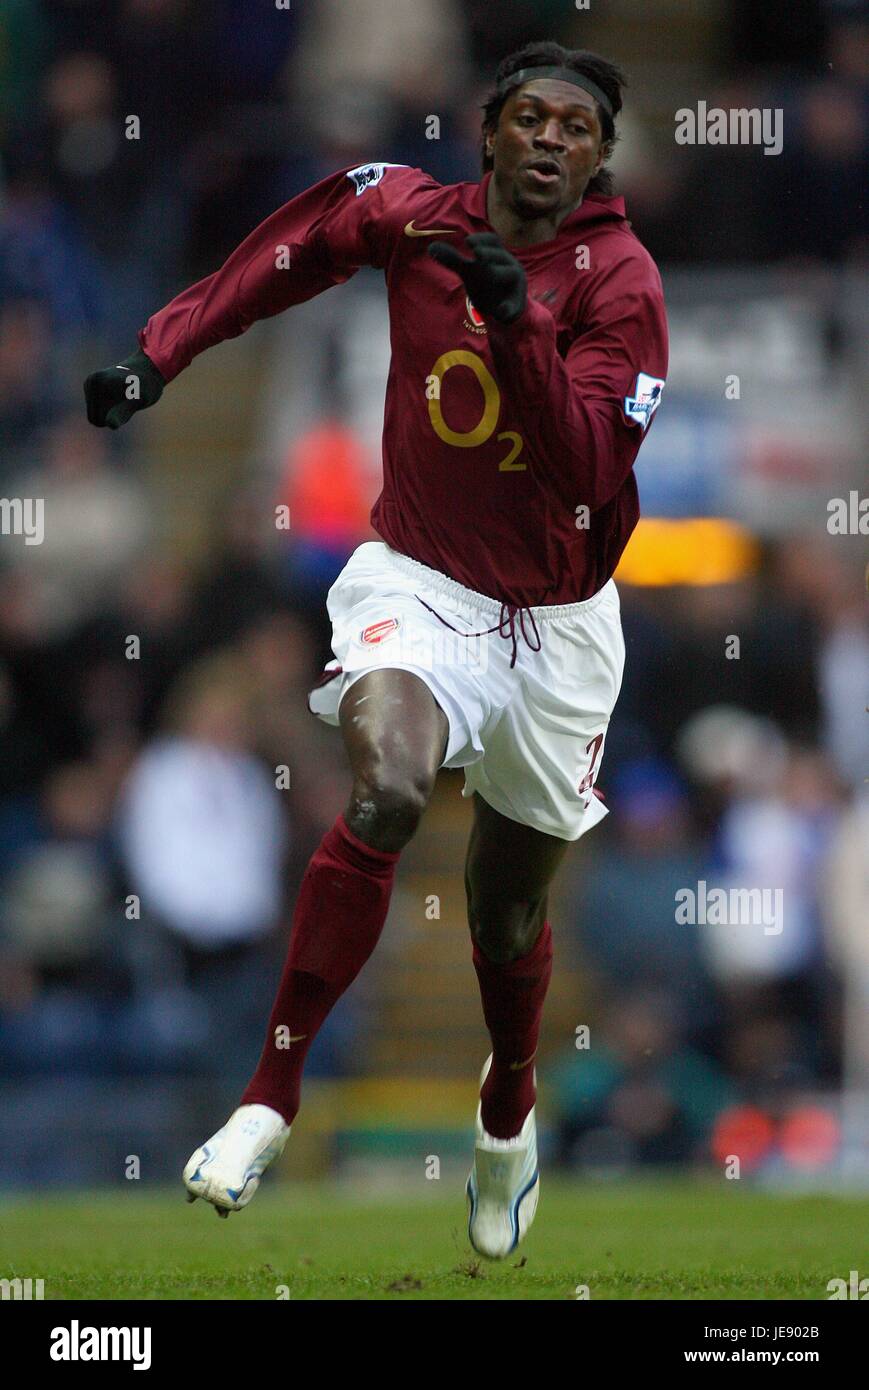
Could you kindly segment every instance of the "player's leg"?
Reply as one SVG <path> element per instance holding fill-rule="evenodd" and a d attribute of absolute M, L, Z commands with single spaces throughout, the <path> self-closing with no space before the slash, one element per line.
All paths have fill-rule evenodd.
<path fill-rule="evenodd" d="M 469 924 L 473 941 L 473 956 L 480 987 L 483 1008 L 492 1043 L 492 1063 L 482 1094 L 482 1119 L 488 1134 L 505 1140 L 517 1134 L 535 1101 L 534 1062 L 544 1001 L 551 974 L 552 951 L 550 930 L 546 917 L 548 889 L 570 843 L 500 815 L 477 794 L 473 798 L 474 820 L 468 848 L 465 874 Z"/>
<path fill-rule="evenodd" d="M 277 1110 L 290 1124 L 298 1108 L 302 1067 L 313 1038 L 336 1001 L 355 978 L 376 945 L 386 917 L 399 853 L 414 833 L 429 798 L 446 748 L 448 721 L 422 679 L 401 669 L 375 669 L 358 679 L 345 694 L 338 714 L 354 780 L 348 805 L 314 853 L 305 872 L 297 900 L 288 955 L 259 1066 L 244 1095 L 243 1103 L 264 1103 Z"/>
<path fill-rule="evenodd" d="M 469 1182 L 471 1240 L 480 1252 L 502 1258 L 521 1238 L 533 1218 L 539 1187 L 536 1158 L 534 1055 L 551 968 L 551 937 L 546 918 L 547 891 L 569 844 L 583 835 L 607 813 L 595 789 L 609 723 L 620 687 L 625 656 L 617 590 L 611 581 L 593 598 L 550 613 L 537 609 L 541 645 L 531 655 L 520 654 L 522 684 L 486 737 L 483 758 L 467 767 L 463 796 L 474 796 L 475 816 L 467 867 L 469 915 L 485 1016 L 492 1037 L 493 1059 L 483 1081 L 473 1168 Z"/>
<path fill-rule="evenodd" d="M 359 678 L 345 693 L 338 716 L 354 779 L 348 805 L 313 855 L 304 874 L 296 903 L 288 956 L 272 1013 L 261 1061 L 243 1096 L 243 1103 L 263 1103 L 275 1108 L 289 1125 L 298 1109 L 302 1069 L 307 1052 L 323 1020 L 371 955 L 385 922 L 399 854 L 417 828 L 441 765 L 448 735 L 447 720 L 424 681 L 406 670 L 378 668 Z"/>
<path fill-rule="evenodd" d="M 492 1044 L 492 1054 L 483 1071 L 480 1106 L 477 1117 L 474 1164 L 468 1183 L 470 1238 L 477 1251 L 492 1258 L 504 1258 L 518 1243 L 534 1219 L 539 1189 L 535 1109 L 535 1058 L 544 1002 L 553 966 L 551 936 L 546 914 L 549 887 L 569 843 L 501 815 L 475 793 L 473 826 L 469 843 L 465 873 L 469 924 L 484 1013 Z"/>
<path fill-rule="evenodd" d="M 224 1213 L 247 1204 L 257 1187 L 262 1171 L 282 1150 L 299 1105 L 302 1071 L 309 1047 L 330 1010 L 359 973 L 375 947 L 386 918 L 399 853 L 415 831 L 428 800 L 447 748 L 448 721 L 425 682 L 405 670 L 381 668 L 366 673 L 348 688 L 340 705 L 340 721 L 354 779 L 348 805 L 313 855 L 304 874 L 295 908 L 289 950 L 271 1015 L 261 1059 L 235 1113 L 226 1126 L 191 1157 L 184 1174 L 190 1195 L 205 1197 Z"/>
<path fill-rule="evenodd" d="M 429 798 L 446 751 L 449 732 L 448 720 L 426 684 L 417 676 L 403 669 L 377 668 L 359 679 L 346 693 L 338 715 L 353 774 L 353 787 L 344 820 L 355 835 L 371 847 L 386 852 L 399 852 L 413 835 Z"/>
<path fill-rule="evenodd" d="M 549 888 L 569 846 L 569 841 L 543 832 L 502 815 L 476 793 L 472 801 L 474 817 L 466 858 L 465 879 L 470 930 L 475 944 L 491 960 L 505 964 L 527 955 L 534 945 L 544 924 Z"/>

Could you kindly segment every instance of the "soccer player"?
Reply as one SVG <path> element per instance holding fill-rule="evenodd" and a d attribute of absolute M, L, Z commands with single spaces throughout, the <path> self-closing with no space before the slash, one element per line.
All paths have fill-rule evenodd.
<path fill-rule="evenodd" d="M 474 815 L 465 872 L 472 951 L 492 1050 L 483 1071 L 468 1195 L 470 1240 L 479 1254 L 500 1259 L 517 1246 L 533 1220 L 538 1198 L 534 1060 L 553 956 L 546 893 L 568 846 L 606 814 L 594 787 L 623 672 L 624 647 L 613 571 L 639 516 L 634 460 L 659 401 L 667 368 L 667 331 L 660 276 L 629 225 L 607 169 L 624 80 L 618 68 L 596 55 L 538 42 L 503 59 L 483 112 L 482 180 L 443 187 L 419 169 L 379 162 L 337 172 L 289 202 L 250 234 L 219 270 L 175 298 L 139 332 L 140 351 L 85 382 L 89 420 L 114 429 L 157 398 L 199 352 L 352 276 L 361 265 L 382 268 L 387 282 L 392 354 L 385 401 L 383 488 L 370 517 L 381 540 L 359 545 L 327 594 L 335 657 L 309 701 L 312 712 L 341 728 L 353 771 L 349 803 L 310 860 L 296 902 L 288 953 L 259 1065 L 229 1122 L 193 1154 L 183 1173 L 190 1200 L 200 1195 L 224 1215 L 249 1203 L 266 1168 L 283 1149 L 298 1109 L 305 1056 L 326 1016 L 369 959 L 384 925 L 400 853 L 416 830 L 441 767 L 463 768 Z"/>

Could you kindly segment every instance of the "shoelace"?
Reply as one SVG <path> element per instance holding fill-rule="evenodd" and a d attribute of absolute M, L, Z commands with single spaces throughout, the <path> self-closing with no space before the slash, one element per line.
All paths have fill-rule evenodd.
<path fill-rule="evenodd" d="M 542 640 L 531 608 L 502 602 L 498 625 L 494 627 L 473 633 L 462 633 L 446 620 L 417 594 L 417 598 L 427 610 L 452 631 L 467 638 L 490 634 L 497 631 L 503 638 L 512 640 L 511 669 L 515 666 L 517 654 L 518 642 L 516 630 L 516 618 L 518 614 L 520 633 L 531 651 L 540 651 L 542 647 Z M 538 645 L 533 645 L 525 630 L 525 616 L 526 612 Z"/>

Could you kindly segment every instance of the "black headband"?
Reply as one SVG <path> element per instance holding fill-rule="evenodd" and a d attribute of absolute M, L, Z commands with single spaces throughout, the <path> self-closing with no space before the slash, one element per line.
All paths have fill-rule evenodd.
<path fill-rule="evenodd" d="M 584 90 L 596 100 L 612 119 L 614 119 L 611 101 L 601 89 L 590 79 L 578 72 L 568 68 L 555 65 L 524 68 L 503 79 L 497 86 L 497 92 L 499 96 L 505 95 L 516 86 L 538 78 L 556 78 L 570 82 Z"/>

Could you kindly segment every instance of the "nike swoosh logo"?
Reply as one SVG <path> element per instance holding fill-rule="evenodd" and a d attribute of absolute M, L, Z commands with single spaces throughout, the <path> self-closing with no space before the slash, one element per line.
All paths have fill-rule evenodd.
<path fill-rule="evenodd" d="M 415 237 L 435 235 L 451 235 L 456 234 L 455 229 L 431 228 L 433 229 L 419 229 L 414 227 L 414 221 L 413 219 L 406 224 L 404 231 L 405 235 L 411 237 Z"/>
<path fill-rule="evenodd" d="M 289 1036 L 289 1043 L 305 1039 L 309 1035 L 305 1035 Z"/>
<path fill-rule="evenodd" d="M 523 1069 L 529 1065 L 533 1061 L 536 1056 L 536 1048 L 529 1058 L 522 1062 L 518 1063 L 510 1063 L 510 1070 L 518 1070 Z"/>

